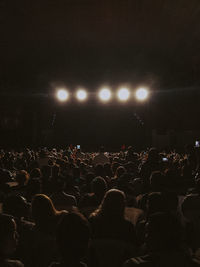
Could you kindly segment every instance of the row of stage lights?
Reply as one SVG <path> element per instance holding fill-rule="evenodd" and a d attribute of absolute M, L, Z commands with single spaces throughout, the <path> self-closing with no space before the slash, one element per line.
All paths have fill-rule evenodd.
<path fill-rule="evenodd" d="M 111 90 L 107 89 L 108 88 L 103 88 L 98 92 L 98 96 L 100 100 L 104 102 L 108 102 L 112 98 L 113 94 L 112 94 Z M 117 93 L 117 97 L 119 100 L 124 102 L 128 100 L 131 96 L 131 92 L 126 88 L 121 88 Z M 149 91 L 148 90 L 144 88 L 141 88 L 135 91 L 135 96 L 137 100 L 142 101 L 146 100 L 147 99 L 149 95 Z M 67 90 L 63 89 L 58 89 L 60 90 L 57 90 L 56 96 L 59 101 L 63 102 L 68 100 L 70 96 L 70 94 Z M 86 90 L 82 89 L 81 89 L 77 91 L 75 95 L 78 101 L 84 101 L 88 98 L 88 94 Z"/>

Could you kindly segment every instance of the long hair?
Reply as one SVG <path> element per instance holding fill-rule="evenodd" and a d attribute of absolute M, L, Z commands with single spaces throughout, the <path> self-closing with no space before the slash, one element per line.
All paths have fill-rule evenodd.
<path fill-rule="evenodd" d="M 43 194 L 39 194 L 35 195 L 32 201 L 32 216 L 36 224 L 39 228 L 43 228 L 45 229 L 49 223 L 53 221 L 54 218 L 62 212 L 63 211 L 57 211 L 53 204 L 52 200 L 47 196 Z"/>
<path fill-rule="evenodd" d="M 116 189 L 112 189 L 108 191 L 107 191 L 100 205 L 91 215 L 91 217 L 101 216 L 101 217 L 105 218 L 109 218 L 122 219 L 124 218 L 125 206 L 125 194 L 121 191 Z"/>

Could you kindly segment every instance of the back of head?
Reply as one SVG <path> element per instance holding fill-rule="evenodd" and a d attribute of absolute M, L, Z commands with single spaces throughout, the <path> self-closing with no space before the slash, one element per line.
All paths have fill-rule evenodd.
<path fill-rule="evenodd" d="M 57 179 L 54 184 L 54 191 L 59 192 L 63 191 L 65 188 L 65 181 L 62 179 Z"/>
<path fill-rule="evenodd" d="M 102 164 L 97 164 L 94 169 L 96 177 L 97 176 L 103 176 L 104 174 L 104 168 Z"/>
<path fill-rule="evenodd" d="M 190 194 L 185 197 L 182 203 L 181 207 L 184 217 L 188 219 L 190 221 L 194 221 L 199 220 L 200 214 L 200 196 L 197 194 Z"/>
<path fill-rule="evenodd" d="M 9 235 L 12 230 L 13 226 L 13 224 L 12 220 L 13 220 L 12 216 L 3 214 L 0 214 L 0 248 L 2 244 L 5 240 L 7 236 L 8 235 Z"/>
<path fill-rule="evenodd" d="M 34 179 L 30 179 L 27 185 L 26 192 L 27 192 L 27 196 L 28 200 L 31 200 L 34 195 L 39 194 L 41 193 L 42 189 L 42 184 L 41 180 L 37 178 L 32 178 Z"/>
<path fill-rule="evenodd" d="M 50 198 L 47 196 L 43 194 L 38 194 L 37 196 L 36 194 L 32 201 L 32 215 L 34 220 L 36 224 L 39 228 L 45 228 L 45 227 L 49 222 L 56 214 L 56 210 Z"/>
<path fill-rule="evenodd" d="M 100 209 L 100 213 L 103 215 L 110 217 L 120 218 L 124 218 L 125 204 L 125 194 L 121 191 L 116 189 L 112 189 L 108 191 L 107 191 L 101 204 Z"/>
<path fill-rule="evenodd" d="M 90 234 L 89 226 L 88 222 L 82 214 L 76 213 L 69 213 L 65 215 L 64 215 L 62 219 L 58 225 L 57 232 L 57 241 L 60 253 L 63 261 L 67 263 L 74 262 L 79 262 L 84 256 L 86 252 L 88 245 Z"/>
<path fill-rule="evenodd" d="M 197 192 L 200 193 L 200 178 L 197 178 L 195 181 L 195 187 Z"/>
<path fill-rule="evenodd" d="M 15 234 L 16 230 L 16 227 L 14 219 L 11 216 L 3 214 L 0 214 L 0 258 L 3 257 L 7 257 L 8 255 L 13 253 L 16 247 L 17 243 L 17 238 Z"/>
<path fill-rule="evenodd" d="M 126 188 L 127 190 L 129 186 L 129 182 L 131 181 L 131 176 L 130 174 L 125 172 L 126 173 L 124 173 L 118 178 L 117 185 L 118 189 L 122 190 L 122 191 L 126 192 Z"/>
<path fill-rule="evenodd" d="M 11 195 L 6 198 L 3 203 L 3 212 L 6 214 L 8 214 L 18 218 L 25 217 L 28 215 L 29 205 L 26 200 L 26 199 L 21 196 L 17 195 Z"/>
<path fill-rule="evenodd" d="M 133 153 L 134 152 L 134 148 L 131 146 L 128 147 L 128 152 L 131 153 Z"/>
<path fill-rule="evenodd" d="M 152 172 L 152 173 L 150 177 L 150 183 L 152 191 L 159 191 L 163 190 L 164 182 L 164 175 L 159 171 L 156 171 Z"/>
<path fill-rule="evenodd" d="M 35 168 L 31 170 L 33 171 L 30 172 L 30 178 L 41 178 L 42 174 L 41 175 L 41 170 L 39 168 Z"/>
<path fill-rule="evenodd" d="M 146 242 L 149 249 L 150 250 L 162 251 L 165 250 L 172 250 L 180 248 L 181 240 L 182 242 L 181 235 L 181 226 L 177 218 L 171 214 L 167 213 L 159 212 L 161 213 L 155 213 L 150 216 L 148 220 L 148 222 L 146 226 Z"/>
<path fill-rule="evenodd" d="M 153 192 L 148 195 L 147 204 L 147 209 L 148 215 L 158 212 L 165 212 L 167 207 L 166 199 L 164 194 L 159 192 Z"/>
<path fill-rule="evenodd" d="M 92 191 L 93 192 L 98 196 L 98 195 L 102 196 L 100 195 L 104 195 L 107 189 L 107 185 L 105 180 L 101 177 L 100 176 L 96 177 L 95 179 L 93 179 L 91 183 Z"/>
<path fill-rule="evenodd" d="M 119 178 L 121 176 L 126 172 L 126 170 L 123 166 L 119 166 L 116 170 L 115 177 Z"/>
<path fill-rule="evenodd" d="M 4 184 L 11 181 L 11 176 L 10 172 L 4 169 L 0 168 L 0 184 Z"/>
<path fill-rule="evenodd" d="M 105 175 L 109 176 L 110 178 L 112 175 L 111 164 L 109 163 L 105 163 L 104 165 L 104 169 Z"/>
<path fill-rule="evenodd" d="M 16 180 L 20 186 L 26 185 L 28 182 L 29 178 L 29 174 L 26 172 L 28 171 L 22 170 L 18 172 L 16 176 Z"/>
<path fill-rule="evenodd" d="M 42 177 L 48 179 L 51 175 L 51 167 L 47 165 L 45 165 L 41 167 Z"/>
<path fill-rule="evenodd" d="M 159 156 L 158 152 L 156 148 L 151 148 L 148 153 L 148 161 L 153 161 L 151 162 L 158 161 L 159 160 Z"/>
<path fill-rule="evenodd" d="M 100 153 L 104 153 L 105 151 L 105 149 L 102 145 L 99 150 Z"/>
<path fill-rule="evenodd" d="M 87 184 L 90 184 L 95 177 L 94 173 L 90 172 L 86 174 L 85 179 Z"/>

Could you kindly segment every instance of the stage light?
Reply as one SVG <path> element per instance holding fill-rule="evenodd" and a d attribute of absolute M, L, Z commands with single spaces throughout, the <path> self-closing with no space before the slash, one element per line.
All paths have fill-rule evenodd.
<path fill-rule="evenodd" d="M 109 101 L 111 97 L 111 91 L 108 89 L 105 88 L 103 89 L 99 92 L 99 96 L 102 101 Z"/>
<path fill-rule="evenodd" d="M 148 90 L 143 88 L 141 88 L 137 90 L 136 93 L 136 97 L 139 101 L 143 101 L 146 100 L 149 94 Z"/>
<path fill-rule="evenodd" d="M 63 102 L 67 100 L 69 98 L 69 94 L 68 91 L 65 90 L 65 89 L 61 89 L 57 91 L 57 96 L 58 100 Z"/>
<path fill-rule="evenodd" d="M 76 94 L 76 96 L 79 101 L 83 101 L 86 100 L 87 96 L 87 92 L 86 91 L 81 89 L 82 90 L 78 90 Z"/>
<path fill-rule="evenodd" d="M 117 95 L 119 99 L 119 100 L 123 101 L 127 101 L 130 95 L 130 93 L 128 89 L 124 88 L 120 89 L 117 94 Z"/>

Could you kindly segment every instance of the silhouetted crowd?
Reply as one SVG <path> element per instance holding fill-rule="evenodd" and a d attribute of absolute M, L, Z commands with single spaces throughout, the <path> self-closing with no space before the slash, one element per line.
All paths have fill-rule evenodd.
<path fill-rule="evenodd" d="M 97 153 L 85 153 L 75 147 L 70 146 L 65 149 L 47 148 L 15 150 L 0 150 L 0 267 L 130 267 L 134 266 L 149 267 L 186 266 L 184 267 L 196 266 L 200 264 L 200 150 L 188 145 L 182 152 L 172 151 L 160 151 L 153 148 L 137 153 L 132 146 L 117 153 L 105 152 L 102 146 Z"/>

